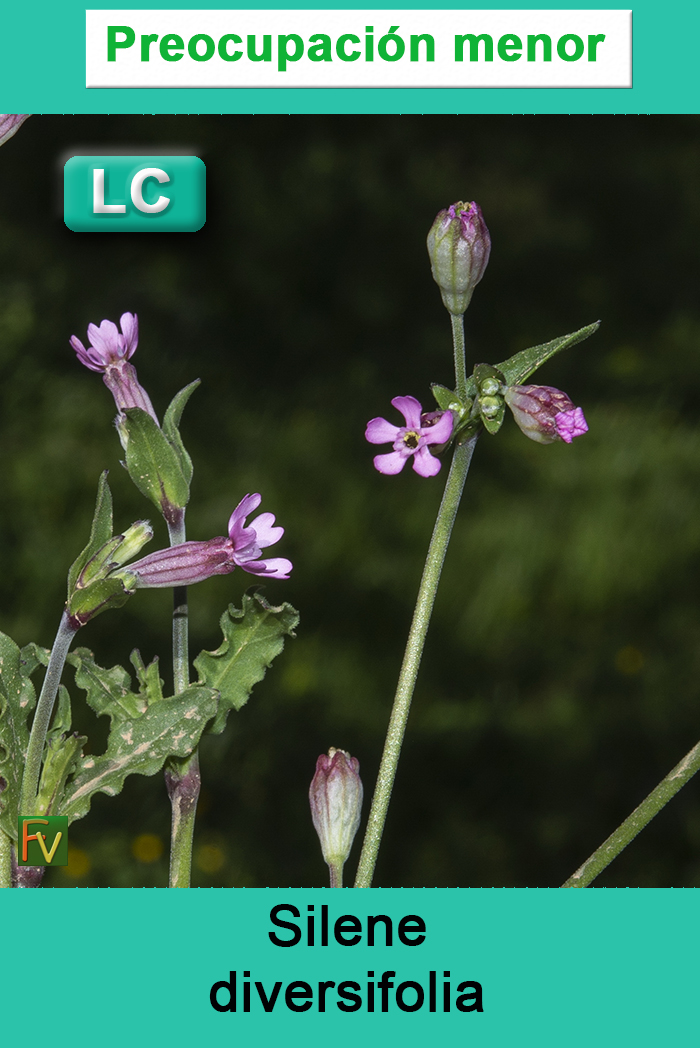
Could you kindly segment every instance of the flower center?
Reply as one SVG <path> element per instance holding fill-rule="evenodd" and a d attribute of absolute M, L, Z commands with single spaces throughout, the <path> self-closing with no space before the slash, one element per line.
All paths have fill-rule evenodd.
<path fill-rule="evenodd" d="M 407 448 L 414 450 L 418 448 L 420 439 L 420 434 L 415 431 L 409 430 L 404 433 L 403 441 Z"/>

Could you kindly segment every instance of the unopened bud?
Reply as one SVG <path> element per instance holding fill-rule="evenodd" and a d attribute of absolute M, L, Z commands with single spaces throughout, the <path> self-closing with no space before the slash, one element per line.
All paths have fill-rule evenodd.
<path fill-rule="evenodd" d="M 570 443 L 573 439 L 587 432 L 588 428 L 582 409 L 575 406 L 566 393 L 551 387 L 530 385 L 508 387 L 505 391 L 505 401 L 510 408 L 517 424 L 523 433 L 534 441 L 546 444 L 559 440 Z"/>
<path fill-rule="evenodd" d="M 478 204 L 458 202 L 438 214 L 428 235 L 427 242 L 433 277 L 440 289 L 444 305 L 452 315 L 461 315 L 467 309 L 474 289 L 482 278 L 489 259 L 491 244 L 490 236 Z"/>
<path fill-rule="evenodd" d="M 345 751 L 332 748 L 326 754 L 319 756 L 314 777 L 310 786 L 309 795 L 313 823 L 320 840 L 323 856 L 331 871 L 331 886 L 342 886 L 342 868 L 348 857 L 360 823 L 363 789 L 359 773 L 359 762 Z"/>

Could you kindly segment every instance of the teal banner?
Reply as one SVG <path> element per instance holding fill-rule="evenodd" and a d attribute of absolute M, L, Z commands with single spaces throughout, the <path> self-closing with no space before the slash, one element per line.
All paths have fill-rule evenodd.
<path fill-rule="evenodd" d="M 696 1039 L 697 958 L 692 930 L 700 918 L 700 894 L 691 890 L 593 890 L 588 892 L 528 889 L 371 889 L 357 892 L 293 889 L 213 890 L 186 892 L 148 890 L 15 893 L 3 913 L 3 942 L 14 959 L 3 975 L 4 998 L 13 1002 L 5 1035 L 22 1038 L 29 1012 L 63 1017 L 52 1028 L 53 1043 L 67 1045 L 74 1029 L 98 1030 L 101 1046 L 147 1048 L 174 1039 L 208 1044 L 277 1043 L 299 1046 L 323 1039 L 341 1048 L 382 1045 L 389 1038 L 411 1048 L 434 1042 L 488 1048 L 633 1045 L 643 1048 Z M 110 932 L 96 955 L 93 941 L 99 927 Z M 64 934 L 66 915 L 81 934 Z M 41 960 L 38 964 L 38 928 L 41 932 Z"/>

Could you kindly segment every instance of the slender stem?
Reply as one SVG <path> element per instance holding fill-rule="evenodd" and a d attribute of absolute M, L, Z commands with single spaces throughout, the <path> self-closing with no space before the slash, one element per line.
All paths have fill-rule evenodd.
<path fill-rule="evenodd" d="M 0 828 L 0 888 L 8 888 L 12 886 L 12 839 Z"/>
<path fill-rule="evenodd" d="M 466 388 L 467 380 L 463 315 L 458 316 L 451 314 L 452 331 L 455 368 L 456 393 L 463 401 L 466 397 Z"/>
<path fill-rule="evenodd" d="M 431 540 L 416 603 L 387 732 L 384 748 L 354 887 L 370 887 L 383 831 L 416 680 L 444 560 L 476 441 L 475 435 L 466 443 L 456 448 Z"/>
<path fill-rule="evenodd" d="M 169 887 L 174 888 L 186 888 L 190 886 L 193 841 L 196 811 L 201 782 L 198 753 L 197 748 L 186 759 L 170 758 L 165 769 L 166 786 L 171 803 L 171 846 Z M 187 587 L 176 587 L 173 591 L 173 667 L 174 693 L 179 694 L 189 686 L 188 616 Z M 183 509 L 176 523 L 168 524 L 171 547 L 186 541 L 185 517 Z"/>
<path fill-rule="evenodd" d="M 330 884 L 330 888 L 343 888 L 343 871 L 344 863 L 329 863 Z"/>
<path fill-rule="evenodd" d="M 32 725 L 28 746 L 21 790 L 19 815 L 33 815 L 39 783 L 44 746 L 66 657 L 77 629 L 70 625 L 68 616 L 65 611 L 61 619 L 48 664 Z"/>
<path fill-rule="evenodd" d="M 565 888 L 586 888 L 607 867 L 675 795 L 700 769 L 700 741 L 672 770 L 631 814 L 576 871 L 561 887 Z"/>

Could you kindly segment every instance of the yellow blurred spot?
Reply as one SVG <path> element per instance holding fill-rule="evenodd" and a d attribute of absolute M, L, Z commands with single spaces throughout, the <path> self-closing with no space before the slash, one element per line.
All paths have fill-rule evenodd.
<path fill-rule="evenodd" d="M 73 879 L 81 879 L 87 876 L 91 868 L 91 861 L 87 853 L 79 848 L 68 846 L 68 864 L 62 868 L 64 874 Z"/>
<path fill-rule="evenodd" d="M 163 853 L 163 842 L 159 836 L 147 833 L 139 835 L 133 840 L 131 848 L 133 856 L 140 862 L 148 864 L 158 861 Z"/>
<path fill-rule="evenodd" d="M 622 648 L 616 653 L 615 660 L 615 666 L 618 672 L 624 675 L 631 676 L 638 674 L 644 666 L 645 662 L 644 656 L 640 650 L 633 646 L 629 645 Z"/>
<path fill-rule="evenodd" d="M 209 844 L 207 845 L 201 845 L 196 849 L 195 860 L 197 867 L 205 873 L 215 873 L 221 869 L 225 862 L 225 855 L 222 849 L 214 845 Z"/>

